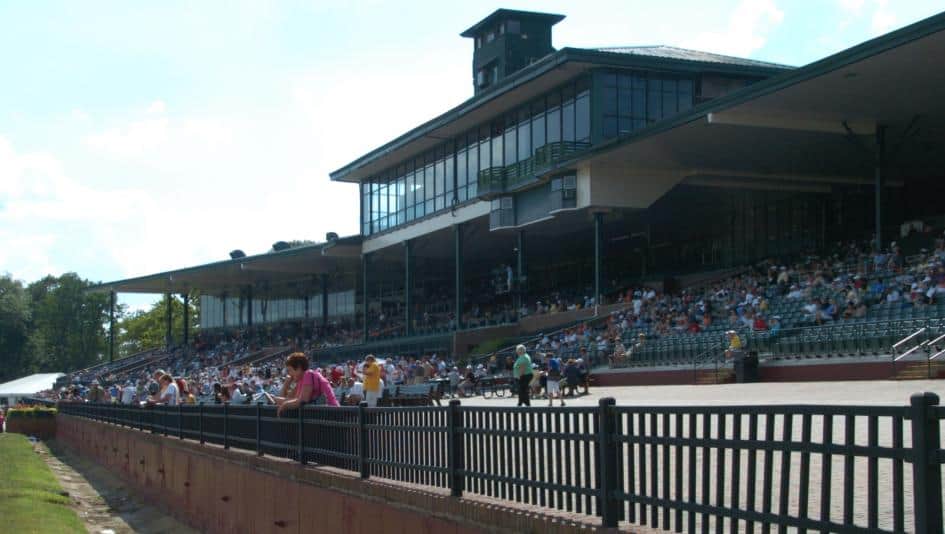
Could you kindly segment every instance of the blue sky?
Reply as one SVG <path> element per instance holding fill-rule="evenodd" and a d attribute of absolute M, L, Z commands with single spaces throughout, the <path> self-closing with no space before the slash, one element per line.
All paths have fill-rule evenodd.
<path fill-rule="evenodd" d="M 358 211 L 356 186 L 330 183 L 327 173 L 471 96 L 471 42 L 457 34 L 498 7 L 557 12 L 568 16 L 554 31 L 554 45 L 579 47 L 668 44 L 800 66 L 944 10 L 944 0 L 629 0 L 581 2 L 519 0 L 514 3 L 335 1 L 116 1 L 72 2 L 0 0 L 0 270 L 26 281 L 71 270 L 96 281 L 117 279 L 223 259 L 232 248 L 263 253 L 274 240 L 323 239 L 325 232 L 356 233 Z"/>

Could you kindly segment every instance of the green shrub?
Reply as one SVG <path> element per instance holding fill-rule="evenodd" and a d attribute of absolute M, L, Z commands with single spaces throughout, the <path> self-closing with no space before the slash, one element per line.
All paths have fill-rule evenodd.
<path fill-rule="evenodd" d="M 19 407 L 9 409 L 6 414 L 6 418 L 10 420 L 18 418 L 30 418 L 35 419 L 54 418 L 58 409 L 38 406 L 33 407 Z"/>

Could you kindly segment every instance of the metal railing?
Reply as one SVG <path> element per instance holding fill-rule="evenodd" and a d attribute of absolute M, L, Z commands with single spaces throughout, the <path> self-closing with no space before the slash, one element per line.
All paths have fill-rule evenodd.
<path fill-rule="evenodd" d="M 681 532 L 769 532 L 772 526 L 780 531 L 942 533 L 942 468 L 945 458 L 940 435 L 945 413 L 936 394 L 914 394 L 908 406 L 821 406 L 817 405 L 624 407 L 607 398 L 594 407 L 541 408 L 467 407 L 454 400 L 446 407 L 373 408 L 308 406 L 277 417 L 273 406 L 198 405 L 144 408 L 117 405 L 61 403 L 59 412 L 150 432 L 329 466 L 359 473 L 362 478 L 376 477 L 447 489 L 456 497 L 472 494 L 600 518 L 604 527 L 618 527 L 622 522 Z"/>
<path fill-rule="evenodd" d="M 933 362 L 945 353 L 942 347 L 945 340 L 945 334 L 932 338 L 935 334 L 923 327 L 892 345 L 891 355 L 893 376 L 897 373 L 897 363 L 914 354 L 925 357 L 918 361 L 924 360 L 927 378 L 933 378 Z"/>

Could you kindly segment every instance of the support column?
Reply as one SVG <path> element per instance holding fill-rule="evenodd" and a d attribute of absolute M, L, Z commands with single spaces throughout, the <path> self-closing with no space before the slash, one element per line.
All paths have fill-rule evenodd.
<path fill-rule="evenodd" d="M 171 348 L 173 340 L 172 337 L 172 293 L 165 293 L 166 309 L 166 348 Z"/>
<path fill-rule="evenodd" d="M 463 224 L 456 224 L 454 227 L 454 248 L 455 270 L 455 312 L 455 326 L 456 330 L 462 329 L 464 325 L 462 320 L 464 304 L 464 300 L 463 257 Z"/>
<path fill-rule="evenodd" d="M 114 362 L 115 337 L 115 317 L 116 295 L 115 291 L 110 291 L 109 296 L 109 362 Z"/>
<path fill-rule="evenodd" d="M 368 318 L 369 302 L 368 279 L 368 275 L 369 257 L 367 253 L 362 253 L 362 305 L 363 341 L 367 343 L 368 337 Z"/>
<path fill-rule="evenodd" d="M 412 297 L 413 281 L 412 248 L 413 250 L 412 240 L 406 240 L 404 243 L 404 271 L 405 275 L 404 284 L 404 303 L 405 309 L 404 313 L 405 323 L 405 336 L 411 336 L 413 333 L 413 304 Z"/>
<path fill-rule="evenodd" d="M 183 308 L 182 315 L 183 337 L 183 345 L 186 351 L 189 344 L 189 319 L 188 314 L 189 294 L 186 293 L 182 294 Z"/>
<path fill-rule="evenodd" d="M 253 325 L 253 290 L 252 286 L 247 286 L 246 291 L 247 314 L 247 318 L 246 325 L 251 328 Z"/>
<path fill-rule="evenodd" d="M 321 322 L 323 331 L 327 329 L 328 321 L 328 276 L 326 272 L 321 275 Z"/>
<path fill-rule="evenodd" d="M 525 245 L 524 230 L 519 230 L 517 234 L 516 253 L 516 277 L 514 291 L 515 313 L 517 314 L 519 309 L 521 309 L 525 297 L 524 293 L 525 281 Z"/>
<path fill-rule="evenodd" d="M 875 180 L 874 188 L 875 200 L 875 223 L 876 245 L 877 251 L 882 250 L 882 197 L 885 178 L 884 174 L 886 154 L 885 153 L 885 136 L 886 126 L 882 125 L 877 125 L 876 129 Z"/>
<path fill-rule="evenodd" d="M 595 211 L 594 216 L 594 300 L 596 305 L 600 306 L 601 290 L 601 273 L 602 251 L 601 235 L 603 220 L 603 213 Z"/>
<path fill-rule="evenodd" d="M 222 305 L 222 326 L 225 332 L 227 325 L 227 310 L 228 306 L 227 293 L 223 292 L 221 297 Z"/>

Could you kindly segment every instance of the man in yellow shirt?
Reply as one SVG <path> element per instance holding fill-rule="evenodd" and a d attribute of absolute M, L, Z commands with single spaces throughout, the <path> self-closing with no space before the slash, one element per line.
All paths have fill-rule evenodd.
<path fill-rule="evenodd" d="M 381 395 L 381 389 L 380 368 L 376 362 L 374 355 L 369 355 L 365 358 L 362 370 L 363 377 L 363 387 L 365 394 L 365 399 L 369 407 L 377 407 L 377 402 Z"/>
<path fill-rule="evenodd" d="M 740 338 L 737 333 L 733 329 L 726 332 L 729 342 L 729 346 L 725 353 L 726 360 L 735 357 L 739 353 L 740 353 L 743 347 L 742 342 Z"/>

